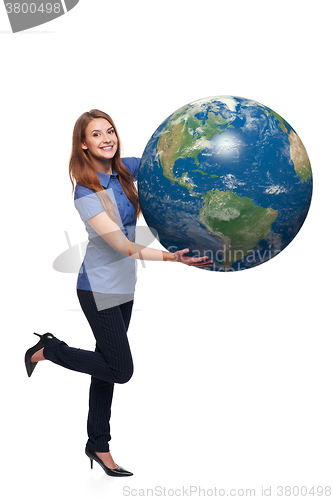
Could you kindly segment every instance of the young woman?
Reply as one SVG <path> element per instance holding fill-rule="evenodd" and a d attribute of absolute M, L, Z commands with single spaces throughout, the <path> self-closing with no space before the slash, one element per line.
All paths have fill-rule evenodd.
<path fill-rule="evenodd" d="M 132 310 L 136 277 L 136 259 L 177 262 L 192 266 L 205 267 L 211 264 L 207 257 L 191 258 L 186 256 L 188 249 L 171 253 L 154 249 L 135 243 L 135 225 L 140 213 L 138 194 L 134 183 L 137 178 L 140 162 L 139 158 L 121 158 L 119 137 L 115 126 L 110 116 L 98 110 L 92 110 L 81 115 L 75 124 L 69 169 L 73 190 L 75 182 L 74 202 L 88 233 L 89 241 L 77 281 L 77 294 L 82 309 L 90 325 L 96 340 L 95 352 L 72 348 L 49 333 L 39 335 L 40 341 L 26 352 L 25 359 L 28 376 L 32 373 L 38 362 L 46 359 L 66 368 L 92 375 L 89 397 L 89 410 L 87 426 L 88 440 L 85 451 L 93 466 L 93 460 L 100 464 L 109 476 L 128 476 L 133 474 L 116 465 L 109 451 L 111 407 L 114 385 L 127 382 L 133 374 L 133 363 L 127 335 Z"/>

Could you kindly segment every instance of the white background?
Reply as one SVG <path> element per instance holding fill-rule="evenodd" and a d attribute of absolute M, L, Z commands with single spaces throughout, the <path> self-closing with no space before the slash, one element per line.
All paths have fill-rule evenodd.
<path fill-rule="evenodd" d="M 256 488 L 256 496 L 271 485 L 273 498 L 279 485 L 315 487 L 332 485 L 332 356 L 331 295 L 332 209 L 331 59 L 330 12 L 327 1 L 307 2 L 147 0 L 83 0 L 69 13 L 45 25 L 12 35 L 4 7 L 0 5 L 1 82 L 1 126 L 2 304 L 2 409 L 1 413 L 2 487 L 4 498 L 53 499 L 123 498 L 125 485 L 136 495 L 159 486 L 175 496 L 183 486 L 211 489 Z M 140 156 L 153 132 L 167 116 L 183 105 L 200 98 L 217 95 L 232 95 L 254 99 L 274 110 L 292 125 L 308 150 L 314 176 L 314 193 L 308 218 L 294 241 L 277 258 L 254 269 L 235 273 L 213 273 L 169 263 L 140 263 L 136 299 L 129 335 L 136 370 L 129 384 L 115 387 L 113 410 L 111 451 L 116 462 L 135 473 L 131 478 L 109 478 L 96 463 L 92 472 L 85 451 L 89 376 L 66 370 L 49 362 L 40 363 L 29 380 L 23 362 L 24 353 L 36 340 L 32 332 L 51 332 L 71 346 L 94 349 L 94 340 L 76 298 L 76 274 L 57 273 L 52 266 L 54 259 L 67 248 L 66 230 L 73 246 L 85 239 L 84 228 L 72 202 L 68 169 L 73 123 L 82 112 L 97 107 L 112 115 L 122 140 L 124 156 Z"/>

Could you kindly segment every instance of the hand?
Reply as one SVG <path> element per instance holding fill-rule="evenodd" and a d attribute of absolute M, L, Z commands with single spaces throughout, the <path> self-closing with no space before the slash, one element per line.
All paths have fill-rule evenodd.
<path fill-rule="evenodd" d="M 174 252 L 173 255 L 177 257 L 174 259 L 176 262 L 180 262 L 189 266 L 193 266 L 203 268 L 209 267 L 213 262 L 212 260 L 206 260 L 210 257 L 206 256 L 200 257 L 189 257 L 184 255 L 189 252 L 188 248 L 182 250 Z"/>

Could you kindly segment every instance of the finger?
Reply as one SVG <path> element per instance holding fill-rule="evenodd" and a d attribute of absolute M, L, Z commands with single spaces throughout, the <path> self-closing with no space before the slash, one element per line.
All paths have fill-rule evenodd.
<path fill-rule="evenodd" d="M 201 267 L 208 267 L 212 265 L 213 263 L 213 261 L 209 261 L 207 262 L 197 262 L 189 263 L 190 266 Z"/>
<path fill-rule="evenodd" d="M 207 260 L 207 262 L 198 262 L 198 265 L 201 266 L 210 266 L 214 263 L 213 262 L 212 260 Z"/>
<path fill-rule="evenodd" d="M 208 256 L 203 256 L 205 257 L 200 257 L 192 258 L 192 261 L 195 262 L 202 262 L 207 261 L 208 257 L 209 258 Z M 210 262 L 211 262 L 213 261 L 208 261 Z"/>

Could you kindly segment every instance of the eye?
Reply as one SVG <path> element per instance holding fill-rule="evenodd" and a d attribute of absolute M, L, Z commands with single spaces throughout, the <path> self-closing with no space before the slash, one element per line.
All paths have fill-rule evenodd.
<path fill-rule="evenodd" d="M 112 130 L 111 128 L 108 132 L 109 134 L 113 134 L 114 132 L 113 128 Z"/>
<path fill-rule="evenodd" d="M 96 132 L 94 134 L 93 132 L 93 137 L 98 137 L 100 134 Z"/>

